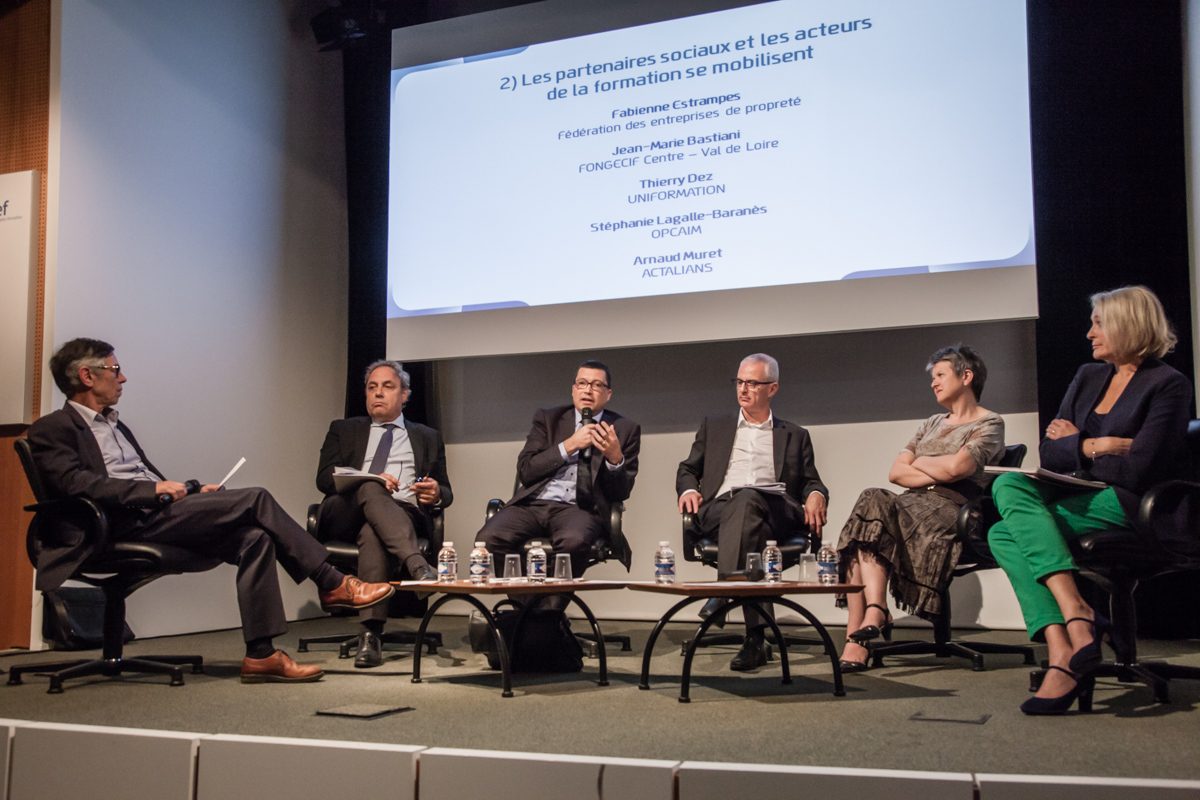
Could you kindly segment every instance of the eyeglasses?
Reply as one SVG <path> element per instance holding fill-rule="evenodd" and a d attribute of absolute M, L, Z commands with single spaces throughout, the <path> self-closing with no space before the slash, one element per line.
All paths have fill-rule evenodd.
<path fill-rule="evenodd" d="M 583 391 L 589 388 L 599 391 L 600 390 L 605 390 L 609 388 L 608 384 L 599 380 L 588 381 L 580 379 L 574 382 L 573 386 L 576 390 Z"/>
<path fill-rule="evenodd" d="M 113 365 L 93 365 L 89 366 L 90 369 L 111 370 L 114 378 L 119 378 L 121 374 L 122 369 L 119 364 Z"/>
<path fill-rule="evenodd" d="M 737 378 L 733 378 L 731 381 L 739 391 L 743 387 L 749 388 L 751 390 L 757 390 L 762 387 L 768 386 L 777 382 L 775 381 L 767 381 L 745 380 Z"/>

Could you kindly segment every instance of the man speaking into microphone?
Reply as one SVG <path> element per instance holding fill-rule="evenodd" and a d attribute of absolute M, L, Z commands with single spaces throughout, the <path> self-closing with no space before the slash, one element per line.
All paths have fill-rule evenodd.
<path fill-rule="evenodd" d="M 533 538 L 548 541 L 554 553 L 571 555 L 573 577 L 579 578 L 587 567 L 588 553 L 593 543 L 608 533 L 611 505 L 629 498 L 637 472 L 641 426 L 606 408 L 613 394 L 610 370 L 601 362 L 588 360 L 579 365 L 572 387 L 572 404 L 539 410 L 534 415 L 532 427 L 517 460 L 518 489 L 509 502 L 484 525 L 477 538 L 484 541 L 499 565 L 507 553 L 522 553 L 524 544 Z"/>

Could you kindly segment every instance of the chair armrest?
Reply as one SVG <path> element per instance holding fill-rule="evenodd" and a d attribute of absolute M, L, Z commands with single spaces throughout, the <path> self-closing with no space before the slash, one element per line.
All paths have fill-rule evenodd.
<path fill-rule="evenodd" d="M 1181 480 L 1170 480 L 1154 486 L 1143 496 L 1139 506 L 1137 530 L 1140 535 L 1151 540 L 1153 544 L 1169 552 L 1175 552 L 1179 549 L 1170 545 L 1159 534 L 1160 528 L 1177 529 L 1176 523 L 1183 521 L 1176 516 L 1182 503 L 1186 505 L 1187 517 L 1183 529 L 1185 536 L 1190 533 L 1193 540 L 1193 549 L 1186 554 L 1194 557 L 1200 550 L 1200 534 L 1195 533 L 1200 527 L 1200 483 Z"/>
<path fill-rule="evenodd" d="M 822 533 L 819 533 L 803 526 L 801 529 L 807 530 L 808 544 L 808 551 L 815 554 L 819 552 L 823 539 Z"/>
<path fill-rule="evenodd" d="M 309 534 L 319 540 L 318 531 L 319 515 L 320 503 L 315 503 L 308 506 L 306 521 L 306 528 Z"/>
<path fill-rule="evenodd" d="M 681 540 L 684 551 L 683 556 L 686 561 L 703 561 L 703 554 L 697 540 L 697 515 L 690 512 L 681 512 Z"/>
<path fill-rule="evenodd" d="M 1200 483 L 1181 480 L 1170 480 L 1154 486 L 1143 496 L 1139 508 L 1139 516 L 1142 522 L 1151 524 L 1164 513 L 1170 513 L 1171 507 L 1176 505 L 1184 499 L 1200 499 Z"/>
<path fill-rule="evenodd" d="M 623 503 L 617 502 L 611 507 L 610 520 L 610 547 L 620 563 L 624 565 L 627 571 L 631 571 L 632 551 L 623 530 L 623 513 L 624 507 Z"/>
<path fill-rule="evenodd" d="M 60 518 L 69 518 L 78 523 L 82 523 L 82 528 L 85 538 L 92 546 L 93 551 L 98 552 L 109 547 L 109 528 L 106 514 L 101 506 L 90 498 L 80 495 L 38 502 L 25 506 L 25 510 L 36 514 L 29 527 L 26 539 L 27 554 L 32 564 L 37 566 L 37 555 L 40 549 L 42 532 L 47 527 L 44 523 Z"/>
<path fill-rule="evenodd" d="M 435 559 L 443 545 L 445 540 L 445 518 L 444 509 L 440 507 L 428 508 L 428 516 L 430 524 L 430 539 L 429 543 L 430 551 L 427 558 Z"/>
<path fill-rule="evenodd" d="M 493 498 L 488 501 L 486 508 L 484 521 L 485 525 L 500 510 L 506 505 L 504 500 L 497 498 Z"/>

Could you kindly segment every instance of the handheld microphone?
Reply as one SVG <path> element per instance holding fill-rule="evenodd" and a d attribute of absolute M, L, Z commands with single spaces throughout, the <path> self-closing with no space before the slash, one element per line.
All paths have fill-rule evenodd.
<path fill-rule="evenodd" d="M 584 407 L 581 411 L 581 424 L 584 426 L 589 425 L 594 423 L 593 412 L 590 407 Z M 592 454 L 592 447 L 589 445 L 581 451 L 580 457 L 590 461 Z"/>

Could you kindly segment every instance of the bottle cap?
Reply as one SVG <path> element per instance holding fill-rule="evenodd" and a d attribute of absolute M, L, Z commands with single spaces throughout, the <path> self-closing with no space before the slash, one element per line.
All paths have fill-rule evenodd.
<path fill-rule="evenodd" d="M 659 546 L 662 547 L 669 547 L 670 543 L 670 542 L 665 540 L 659 542 Z"/>
<path fill-rule="evenodd" d="M 775 540 L 767 540 L 766 542 L 766 546 L 770 547 L 777 546 L 777 541 Z"/>
<path fill-rule="evenodd" d="M 448 547 L 452 549 L 454 548 L 454 545 L 452 541 L 444 541 L 443 547 Z"/>
<path fill-rule="evenodd" d="M 474 547 L 479 548 L 483 548 L 485 547 L 485 543 L 481 541 L 477 541 L 474 543 Z"/>
<path fill-rule="evenodd" d="M 542 545 L 540 540 L 535 540 L 531 542 L 531 547 L 541 547 Z"/>

